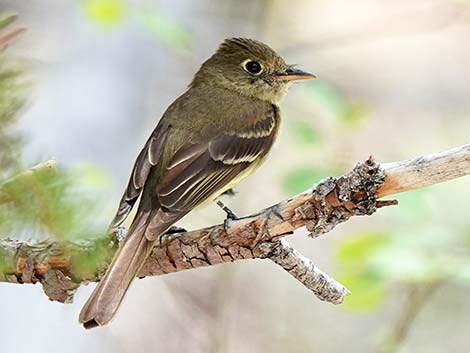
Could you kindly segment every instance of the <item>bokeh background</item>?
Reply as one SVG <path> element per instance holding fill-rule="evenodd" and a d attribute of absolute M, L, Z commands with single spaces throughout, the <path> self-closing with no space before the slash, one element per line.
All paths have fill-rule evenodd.
<path fill-rule="evenodd" d="M 256 1 L 58 0 L 26 1 L 0 0 L 0 11 L 18 13 L 17 24 L 28 29 L 2 56 L 2 68 L 14 67 L 13 83 L 0 87 L 2 98 L 11 100 L 15 93 L 26 98 L 24 106 L 0 129 L 16 136 L 21 155 L 16 162 L 27 167 L 47 158 L 56 158 L 67 180 L 60 192 L 68 189 L 60 205 L 62 233 L 37 225 L 25 231 L 13 218 L 0 217 L 5 235 L 32 241 L 49 236 L 80 238 L 104 229 L 114 211 L 136 155 L 167 106 L 183 91 L 201 62 L 208 57 L 225 37 L 244 36 L 266 41 L 290 62 L 318 75 L 318 80 L 293 86 L 282 106 L 284 120 L 281 136 L 267 164 L 238 187 L 236 197 L 225 201 L 240 215 L 249 214 L 303 190 L 324 177 L 344 173 L 371 154 L 379 161 L 396 161 L 470 143 L 470 1 L 462 0 L 377 1 L 373 0 Z M 298 250 L 349 287 L 352 293 L 340 307 L 322 302 L 270 261 L 248 261 L 136 281 L 115 321 L 105 328 L 85 332 L 77 323 L 78 312 L 95 285 L 80 287 L 72 304 L 49 303 L 40 286 L 0 284 L 0 339 L 2 352 L 170 352 L 361 352 L 468 353 L 470 349 L 470 218 L 469 213 L 470 179 L 466 178 L 397 196 L 401 205 L 381 210 L 371 217 L 353 219 L 317 240 L 310 239 L 302 228 L 289 238 Z M 214 205 L 186 217 L 180 224 L 190 229 L 221 222 L 225 215 Z M 4 163 L 2 175 L 12 168 Z"/>

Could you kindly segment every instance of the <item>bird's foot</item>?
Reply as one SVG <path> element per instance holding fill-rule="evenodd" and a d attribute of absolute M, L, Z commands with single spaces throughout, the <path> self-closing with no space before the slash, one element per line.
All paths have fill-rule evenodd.
<path fill-rule="evenodd" d="M 224 230 L 227 231 L 229 224 L 230 221 L 238 220 L 239 218 L 232 210 L 225 205 L 222 201 L 218 200 L 216 203 L 226 214 L 227 216 L 225 220 L 224 221 Z"/>
<path fill-rule="evenodd" d="M 279 210 L 278 205 L 277 205 L 269 208 L 268 215 L 268 219 L 272 218 L 273 215 L 282 221 L 286 220 Z"/>
<path fill-rule="evenodd" d="M 178 237 L 183 233 L 187 232 L 188 231 L 184 228 L 176 226 L 172 226 L 163 234 L 159 237 L 159 242 L 161 247 L 164 244 L 169 242 Z"/>
<path fill-rule="evenodd" d="M 273 217 L 274 216 L 284 222 L 285 218 L 279 210 L 279 205 L 276 205 L 262 210 L 255 214 L 253 214 L 254 217 L 263 215 L 263 214 L 267 215 L 265 217 L 268 219 L 272 219 Z"/>

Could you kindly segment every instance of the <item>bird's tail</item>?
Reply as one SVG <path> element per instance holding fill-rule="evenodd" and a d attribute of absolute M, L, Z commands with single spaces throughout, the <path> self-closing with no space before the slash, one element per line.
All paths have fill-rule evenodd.
<path fill-rule="evenodd" d="M 107 324 L 113 317 L 118 309 L 131 283 L 143 265 L 146 259 L 152 250 L 155 240 L 148 240 L 145 234 L 151 218 L 149 214 L 143 213 L 137 215 L 126 237 L 121 244 L 119 249 L 112 262 L 108 268 L 106 273 L 100 281 L 82 309 L 79 318 L 79 322 L 87 329 Z M 158 228 L 162 228 L 152 230 L 161 234 L 165 232 L 169 225 L 165 222 L 160 224 Z"/>

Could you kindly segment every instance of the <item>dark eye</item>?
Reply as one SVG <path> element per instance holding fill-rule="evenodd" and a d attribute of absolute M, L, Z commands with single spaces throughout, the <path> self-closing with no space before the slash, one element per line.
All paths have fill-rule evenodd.
<path fill-rule="evenodd" d="M 244 63 L 244 67 L 247 72 L 254 74 L 258 74 L 262 71 L 262 67 L 261 64 L 256 61 L 251 61 L 251 60 Z"/>

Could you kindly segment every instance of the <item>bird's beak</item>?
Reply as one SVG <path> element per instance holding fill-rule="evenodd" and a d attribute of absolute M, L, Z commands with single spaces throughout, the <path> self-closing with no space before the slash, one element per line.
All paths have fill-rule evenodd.
<path fill-rule="evenodd" d="M 273 79 L 278 80 L 288 81 L 301 80 L 312 79 L 317 77 L 315 75 L 298 69 L 292 68 L 288 68 L 288 69 L 281 73 L 277 73 L 272 76 Z"/>

